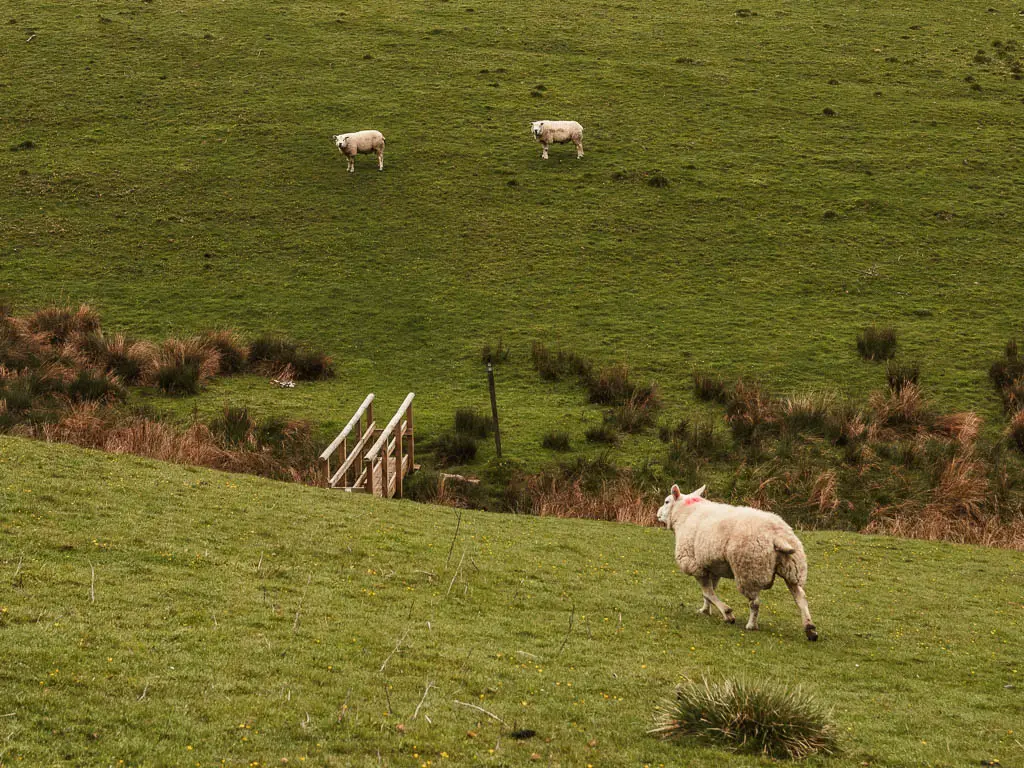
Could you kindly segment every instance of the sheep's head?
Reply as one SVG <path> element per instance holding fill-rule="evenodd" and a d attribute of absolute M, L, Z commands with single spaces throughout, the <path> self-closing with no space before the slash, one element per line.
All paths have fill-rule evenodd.
<path fill-rule="evenodd" d="M 535 137 L 535 138 L 539 137 L 543 126 L 543 121 L 534 121 L 531 126 L 531 131 Z"/>
<path fill-rule="evenodd" d="M 343 135 L 335 135 L 333 138 L 335 143 L 338 148 L 342 150 L 346 149 L 349 137 L 346 133 Z"/>
<path fill-rule="evenodd" d="M 706 489 L 706 485 L 688 494 L 683 495 L 677 485 L 673 485 L 670 492 L 657 514 L 657 520 L 671 529 L 671 522 L 672 512 L 675 507 L 681 505 L 690 505 L 704 500 L 703 495 Z"/>

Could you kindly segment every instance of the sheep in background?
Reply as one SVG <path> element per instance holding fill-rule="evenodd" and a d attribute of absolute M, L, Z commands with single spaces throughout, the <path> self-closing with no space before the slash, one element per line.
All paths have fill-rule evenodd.
<path fill-rule="evenodd" d="M 778 515 L 748 507 L 739 507 L 708 501 L 702 497 L 706 486 L 684 496 L 674 484 L 658 514 L 658 520 L 676 533 L 675 558 L 682 572 L 695 577 L 701 587 L 704 599 L 700 612 L 709 615 L 712 604 L 718 609 L 727 623 L 735 623 L 732 609 L 716 595 L 715 589 L 720 578 L 734 578 L 739 592 L 750 601 L 750 615 L 746 628 L 752 631 L 758 629 L 759 593 L 771 587 L 777 575 L 784 579 L 801 613 L 804 630 L 809 641 L 818 640 L 804 591 L 807 573 L 807 559 L 801 543 L 789 525 Z"/>
<path fill-rule="evenodd" d="M 552 143 L 563 143 L 572 142 L 576 145 L 578 159 L 583 157 L 582 133 L 584 128 L 576 121 L 537 121 L 532 123 L 531 130 L 536 140 L 542 144 L 542 159 L 548 159 L 548 146 Z"/>
<path fill-rule="evenodd" d="M 365 130 L 361 131 L 333 136 L 333 140 L 340 152 L 346 157 L 348 164 L 347 170 L 354 173 L 354 157 L 361 153 L 376 153 L 378 162 L 378 170 L 383 171 L 383 155 L 385 144 L 385 137 L 378 130 Z"/>

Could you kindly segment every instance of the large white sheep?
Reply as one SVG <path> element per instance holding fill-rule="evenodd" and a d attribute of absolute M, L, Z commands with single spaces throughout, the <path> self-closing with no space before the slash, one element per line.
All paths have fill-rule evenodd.
<path fill-rule="evenodd" d="M 354 159 L 357 154 L 376 153 L 378 162 L 378 170 L 383 171 L 383 154 L 385 146 L 385 139 L 381 132 L 374 130 L 365 130 L 357 132 L 332 136 L 337 149 L 346 157 L 348 164 L 347 170 L 354 173 Z"/>
<path fill-rule="evenodd" d="M 548 146 L 552 143 L 563 143 L 572 142 L 576 145 L 578 159 L 584 156 L 582 141 L 583 128 L 577 121 L 536 121 L 532 123 L 531 130 L 536 140 L 542 144 L 542 159 L 548 159 Z"/>
<path fill-rule="evenodd" d="M 750 601 L 750 615 L 746 628 L 752 631 L 758 629 L 759 593 L 771 587 L 777 575 L 784 579 L 799 609 L 808 641 L 817 640 L 818 634 L 812 621 L 804 590 L 807 574 L 807 559 L 801 543 L 789 525 L 777 515 L 749 507 L 737 507 L 706 500 L 703 496 L 706 486 L 685 496 L 674 484 L 658 514 L 658 520 L 676 533 L 675 560 L 683 572 L 696 578 L 701 587 L 704 599 L 700 612 L 709 615 L 712 604 L 718 609 L 727 623 L 735 623 L 732 609 L 716 595 L 715 589 L 720 578 L 735 578 L 738 591 Z"/>

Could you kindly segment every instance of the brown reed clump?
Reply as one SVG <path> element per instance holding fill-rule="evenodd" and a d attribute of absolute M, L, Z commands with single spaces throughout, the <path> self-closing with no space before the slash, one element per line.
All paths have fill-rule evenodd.
<path fill-rule="evenodd" d="M 526 478 L 526 490 L 533 513 L 539 516 L 551 516 L 565 518 L 578 518 L 629 523 L 647 526 L 658 526 L 656 515 L 658 506 L 635 486 L 627 473 L 602 481 L 596 489 L 588 490 L 586 479 L 578 476 L 569 478 L 563 474 L 545 474 Z"/>

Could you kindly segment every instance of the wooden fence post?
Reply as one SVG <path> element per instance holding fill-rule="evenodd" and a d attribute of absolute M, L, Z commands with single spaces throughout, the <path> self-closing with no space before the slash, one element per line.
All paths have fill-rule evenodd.
<path fill-rule="evenodd" d="M 488 381 L 489 387 L 492 415 L 495 433 L 496 456 L 500 459 L 502 456 L 501 441 L 495 390 L 495 383 L 492 363 L 488 360 L 487 367 Z"/>

